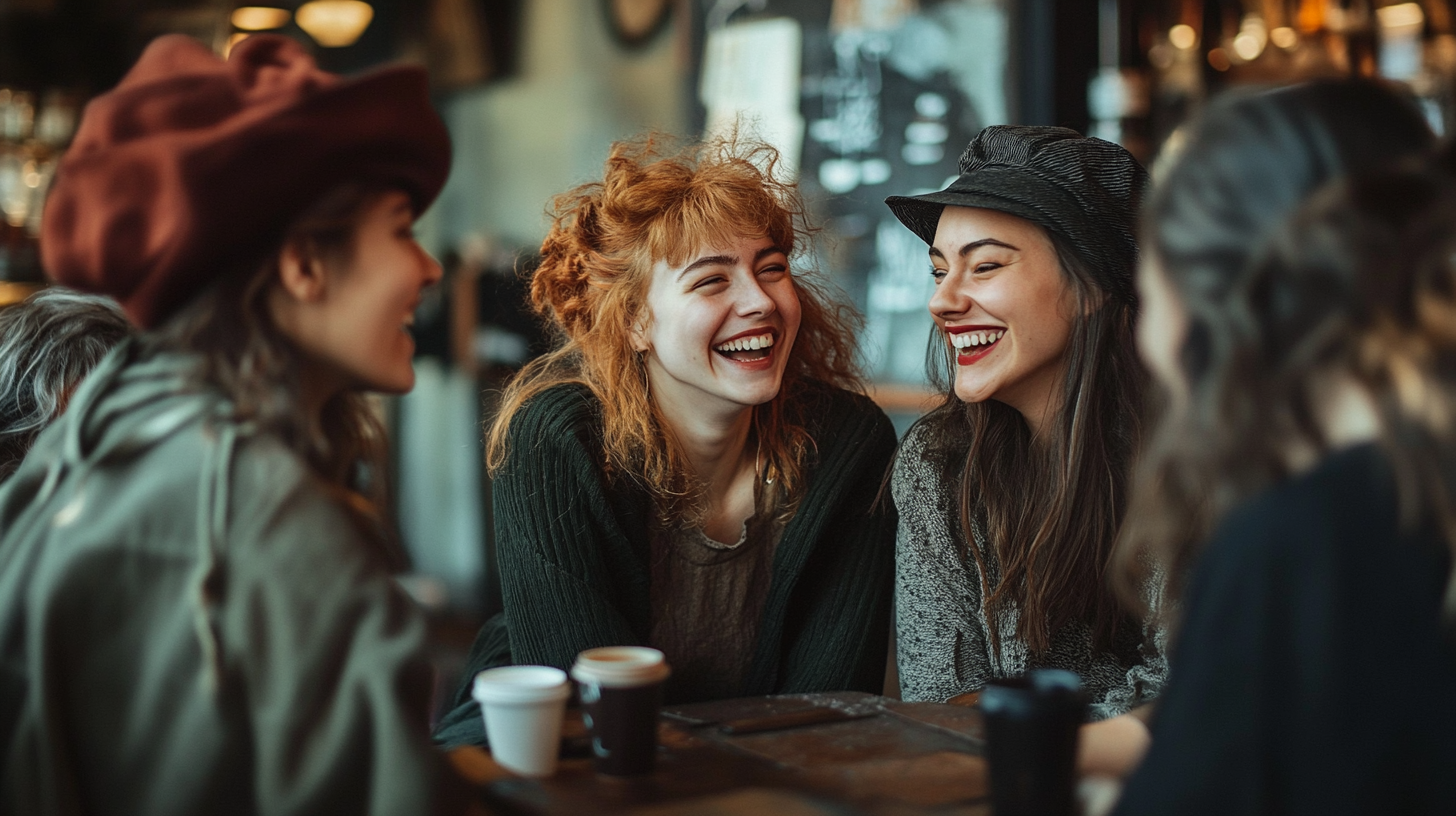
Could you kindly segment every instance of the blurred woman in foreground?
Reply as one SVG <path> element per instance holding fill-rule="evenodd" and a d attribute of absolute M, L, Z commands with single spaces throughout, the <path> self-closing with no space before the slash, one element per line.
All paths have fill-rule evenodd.
<path fill-rule="evenodd" d="M 143 335 L 116 348 L 82 385 L 0 493 L 0 712 L 5 742 L 0 758 L 0 811 L 11 813 L 424 813 L 447 807 L 452 777 L 428 740 L 430 672 L 423 615 L 391 578 L 392 553 L 377 514 L 382 435 L 362 391 L 403 392 L 413 386 L 411 320 L 422 289 L 439 279 L 440 269 L 412 238 L 412 222 L 441 189 L 451 160 L 447 130 L 431 106 L 423 70 L 397 66 L 346 79 L 320 71 L 296 41 L 262 34 L 238 44 L 226 63 L 196 41 L 173 34 L 153 42 L 118 86 L 90 103 L 47 202 L 40 246 L 47 269 L 65 284 L 115 296 Z"/>
<path fill-rule="evenodd" d="M 1452 264 L 1456 190 L 1450 177 L 1429 167 L 1364 175 L 1319 193 L 1291 218 L 1286 211 L 1332 169 L 1362 169 L 1419 149 L 1426 139 L 1418 113 L 1376 85 L 1327 83 L 1234 100 L 1212 109 L 1150 204 L 1149 257 L 1139 278 L 1144 310 L 1138 333 L 1141 351 L 1169 394 L 1169 408 L 1140 473 L 1125 558 L 1149 553 L 1169 568 L 1182 611 L 1168 688 L 1158 705 L 1150 750 L 1118 806 L 1121 813 L 1449 813 L 1456 808 L 1456 642 L 1451 550 L 1456 544 L 1456 270 Z"/>
<path fill-rule="evenodd" d="M 805 268 L 807 229 L 796 189 L 775 179 L 777 156 L 771 147 L 728 140 L 698 144 L 665 156 L 650 142 L 617 144 L 601 181 L 561 194 L 530 290 L 534 307 L 558 331 L 557 349 L 527 367 L 507 390 L 487 439 L 505 613 L 482 628 L 453 711 L 436 734 L 445 743 L 482 741 L 481 718 L 467 694 L 474 671 L 506 661 L 568 667 L 583 648 L 635 644 L 660 648 L 673 668 L 665 697 L 682 702 L 762 694 L 883 688 L 895 520 L 874 501 L 895 444 L 890 421 L 862 392 L 853 352 L 859 318 Z"/>

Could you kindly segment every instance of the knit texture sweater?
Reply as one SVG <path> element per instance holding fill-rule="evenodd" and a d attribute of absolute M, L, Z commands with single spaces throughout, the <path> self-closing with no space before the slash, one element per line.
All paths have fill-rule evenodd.
<path fill-rule="evenodd" d="M 481 718 L 470 696 L 470 682 L 477 670 L 506 663 L 546 665 L 568 670 L 580 650 L 607 645 L 647 645 L 651 628 L 650 541 L 653 504 L 648 493 L 629 477 L 610 477 L 605 469 L 600 402 L 583 386 L 556 386 L 534 397 L 512 418 L 505 464 L 493 483 L 495 530 L 505 612 L 485 624 L 473 648 L 454 705 L 435 732 L 437 741 L 450 745 L 484 742 Z M 784 529 L 772 562 L 772 574 L 751 662 L 744 673 L 743 695 L 851 690 L 879 693 L 883 683 L 892 589 L 895 518 L 892 508 L 876 499 L 895 448 L 895 435 L 888 419 L 868 398 L 818 383 L 804 383 L 795 397 L 815 445 L 805 474 L 806 492 Z M 665 697 L 670 703 L 708 699 L 703 689 L 669 681 Z"/>
<path fill-rule="evenodd" d="M 984 602 L 980 570 L 961 531 L 956 499 L 928 453 L 921 426 L 908 432 L 894 466 L 892 490 L 899 517 L 896 577 L 896 613 L 898 666 L 903 699 L 940 702 L 961 694 L 981 690 L 989 680 L 1016 676 L 1034 668 L 1058 668 L 1073 671 L 1081 678 L 1094 720 L 1121 714 L 1158 696 L 1168 670 L 1162 630 L 1139 631 L 1125 626 L 1109 649 L 1094 649 L 1091 628 L 1076 622 L 1055 633 L 1047 652 L 1033 655 L 1017 633 L 1018 615 L 1014 609 L 990 621 Z M 1001 578 L 993 549 L 978 530 L 978 547 L 985 556 L 988 586 L 995 587 Z M 996 625 L 1000 648 L 992 648 L 991 626 Z M 1150 608 L 1158 608 L 1159 598 L 1148 597 Z"/>

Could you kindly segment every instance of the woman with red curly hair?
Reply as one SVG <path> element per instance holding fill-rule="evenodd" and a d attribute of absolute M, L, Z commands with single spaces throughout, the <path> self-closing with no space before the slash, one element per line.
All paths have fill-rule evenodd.
<path fill-rule="evenodd" d="M 553 223 L 531 286 L 532 304 L 559 334 L 557 348 L 528 366 L 509 387 L 486 440 L 505 610 L 480 632 L 454 710 L 435 737 L 449 744 L 482 741 L 480 719 L 468 697 L 468 679 L 479 669 L 508 661 L 568 668 L 580 650 L 607 645 L 649 645 L 662 650 L 673 668 L 665 699 L 680 702 L 774 693 L 881 689 L 887 648 L 895 520 L 874 501 L 896 444 L 890 421 L 861 391 L 853 348 L 858 316 L 797 267 L 808 231 L 796 189 L 773 178 L 777 155 L 770 147 L 733 140 L 706 142 L 666 156 L 650 141 L 614 145 L 603 179 L 556 197 Z"/>

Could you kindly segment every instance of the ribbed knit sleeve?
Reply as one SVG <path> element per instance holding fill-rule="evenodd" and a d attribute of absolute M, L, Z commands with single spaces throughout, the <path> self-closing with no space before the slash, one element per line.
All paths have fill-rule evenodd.
<path fill-rule="evenodd" d="M 650 628 L 650 499 L 634 484 L 609 483 L 602 472 L 599 405 L 584 387 L 556 387 L 536 396 L 513 418 L 506 464 L 494 482 L 495 527 L 511 662 L 569 667 L 579 650 L 602 645 L 645 644 Z M 815 452 L 805 474 L 806 491 L 777 546 L 752 662 L 745 672 L 745 694 L 758 694 L 846 690 L 880 691 L 883 683 L 892 592 L 895 516 L 891 502 L 876 501 L 896 444 L 891 422 L 868 398 L 815 382 L 801 386 Z M 472 657 L 472 668 L 497 659 L 498 639 L 489 625 Z M 679 689 L 684 701 L 707 699 L 703 690 Z M 456 702 L 465 704 L 469 695 L 463 686 Z"/>
<path fill-rule="evenodd" d="M 827 394 L 826 409 L 814 430 L 818 453 L 808 492 L 784 534 L 774 567 L 776 585 L 765 607 L 755 676 L 749 680 L 750 693 L 782 693 L 851 690 L 879 693 L 883 687 L 893 587 L 895 512 L 890 500 L 876 501 L 895 450 L 895 434 L 887 416 L 867 398 L 834 389 Z M 764 651 L 777 646 L 782 657 L 781 664 Z"/>
<path fill-rule="evenodd" d="M 601 448 L 594 432 L 595 403 L 585 388 L 557 387 L 538 395 L 512 419 L 506 464 L 493 483 L 496 542 L 512 662 L 569 668 L 579 650 L 608 645 L 645 643 L 648 579 L 644 569 L 646 540 L 641 531 L 626 531 L 619 507 L 614 507 L 594 452 Z"/>

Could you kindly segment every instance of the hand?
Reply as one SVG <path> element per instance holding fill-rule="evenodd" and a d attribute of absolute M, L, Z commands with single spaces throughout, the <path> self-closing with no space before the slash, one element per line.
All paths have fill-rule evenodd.
<path fill-rule="evenodd" d="M 1130 713 L 1081 726 L 1077 762 L 1077 769 L 1080 776 L 1106 776 L 1120 779 L 1131 773 L 1139 764 L 1151 741 L 1150 734 L 1146 725 L 1136 714 Z"/>

